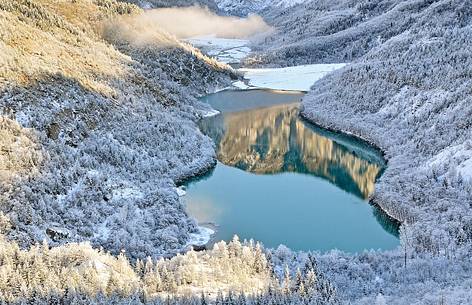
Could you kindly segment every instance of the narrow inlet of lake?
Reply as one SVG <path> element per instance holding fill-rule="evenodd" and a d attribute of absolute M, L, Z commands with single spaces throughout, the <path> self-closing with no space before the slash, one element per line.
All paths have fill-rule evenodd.
<path fill-rule="evenodd" d="M 253 239 L 261 242 L 267 247 L 276 247 L 283 244 L 295 250 L 321 250 L 339 249 L 349 252 L 357 252 L 366 249 L 391 249 L 398 246 L 398 225 L 390 220 L 382 211 L 366 202 L 374 190 L 374 185 L 385 166 L 382 156 L 375 149 L 356 139 L 327 131 L 313 126 L 299 117 L 299 106 L 303 93 L 268 90 L 231 90 L 210 95 L 202 99 L 222 114 L 200 121 L 200 130 L 214 140 L 217 152 L 218 164 L 210 173 L 187 182 L 185 201 L 189 214 L 196 218 L 200 225 L 213 227 L 216 231 L 212 241 L 229 240 L 236 234 L 242 239 Z"/>

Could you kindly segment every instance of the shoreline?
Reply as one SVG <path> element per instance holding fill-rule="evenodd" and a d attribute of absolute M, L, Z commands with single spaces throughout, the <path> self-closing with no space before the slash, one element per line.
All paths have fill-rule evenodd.
<path fill-rule="evenodd" d="M 376 145 L 371 141 L 369 141 L 352 133 L 347 132 L 337 129 L 325 127 L 310 120 L 305 116 L 303 114 L 302 104 L 300 101 L 299 106 L 299 118 L 303 121 L 315 128 L 327 133 L 326 136 L 334 141 L 339 141 L 333 134 L 343 138 L 349 139 L 357 142 L 361 145 L 371 149 L 374 151 L 370 157 L 371 158 L 376 159 L 384 164 L 383 168 L 376 179 L 375 184 L 380 179 L 388 164 L 385 151 Z M 185 185 L 195 180 L 203 179 L 212 174 L 212 172 L 216 166 L 218 161 L 216 160 L 214 164 L 203 169 L 196 174 L 190 176 L 179 180 L 177 186 L 180 187 Z M 393 217 L 377 203 L 371 195 L 366 199 L 366 203 L 378 209 L 386 217 L 393 222 L 394 225 L 400 227 L 401 221 Z M 249 89 L 231 88 L 225 90 L 232 91 L 249 91 L 254 90 L 277 91 L 300 93 L 301 91 L 268 89 L 264 88 L 255 87 Z M 355 253 L 345 252 L 346 254 L 354 256 L 356 255 Z M 211 236 L 205 246 L 209 244 L 212 240 Z M 334 249 L 323 251 L 323 253 L 328 253 Z M 199 226 L 205 227 L 205 225 L 197 222 Z M 396 249 L 391 249 L 389 250 L 381 250 L 384 251 L 390 251 Z M 315 250 L 309 250 L 306 252 L 317 251 Z M 365 249 L 362 251 L 369 251 L 369 249 Z"/>

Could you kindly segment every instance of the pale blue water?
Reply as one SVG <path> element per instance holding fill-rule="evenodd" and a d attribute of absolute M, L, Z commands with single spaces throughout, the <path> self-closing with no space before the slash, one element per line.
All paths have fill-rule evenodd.
<path fill-rule="evenodd" d="M 376 208 L 368 204 L 367 199 L 374 189 L 374 182 L 383 169 L 384 163 L 378 152 L 363 143 L 342 135 L 330 133 L 308 124 L 298 117 L 298 105 L 302 94 L 260 90 L 250 91 L 227 91 L 208 96 L 204 100 L 223 113 L 218 116 L 203 120 L 200 125 L 203 132 L 213 138 L 216 144 L 219 162 L 215 169 L 205 176 L 188 182 L 185 199 L 188 212 L 198 220 L 200 224 L 215 226 L 216 232 L 213 241 L 229 240 L 236 234 L 242 239 L 253 239 L 261 242 L 269 248 L 283 244 L 295 250 L 320 250 L 339 249 L 354 253 L 366 249 L 390 249 L 398 246 L 398 227 Z"/>

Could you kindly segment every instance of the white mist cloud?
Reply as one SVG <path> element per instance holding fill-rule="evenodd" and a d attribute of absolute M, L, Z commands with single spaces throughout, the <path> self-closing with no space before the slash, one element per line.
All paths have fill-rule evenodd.
<path fill-rule="evenodd" d="M 149 10 L 139 15 L 123 18 L 118 21 L 113 23 L 114 30 L 118 30 L 122 34 L 128 32 L 133 36 L 133 40 L 138 41 L 148 41 L 165 36 L 164 32 L 170 33 L 174 35 L 178 38 L 186 38 L 205 35 L 212 35 L 223 38 L 245 38 L 268 31 L 271 29 L 260 16 L 253 15 L 245 18 L 222 16 L 217 15 L 207 9 L 196 6 L 192 7 L 180 8 L 168 8 Z"/>
<path fill-rule="evenodd" d="M 147 11 L 139 18 L 146 19 L 151 24 L 157 26 L 166 31 L 175 35 L 179 38 L 187 38 L 195 36 L 214 34 L 218 37 L 227 38 L 245 38 L 263 32 L 270 30 L 270 26 L 268 26 L 260 16 L 254 15 L 244 18 L 223 16 L 219 16 L 208 10 L 200 7 L 188 7 L 186 8 L 166 8 Z"/>

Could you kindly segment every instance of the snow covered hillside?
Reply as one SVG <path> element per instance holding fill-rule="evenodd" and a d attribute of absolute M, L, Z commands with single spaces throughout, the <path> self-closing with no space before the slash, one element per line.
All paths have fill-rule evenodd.
<path fill-rule="evenodd" d="M 330 282 L 322 277 L 313 262 L 299 259 L 299 270 L 288 269 L 282 274 L 274 273 L 269 252 L 253 241 L 242 243 L 236 238 L 230 243 L 220 242 L 211 250 L 177 255 L 198 239 L 199 227 L 187 216 L 175 187 L 176 182 L 209 169 L 215 162 L 213 143 L 199 131 L 195 123 L 211 109 L 199 102 L 195 96 L 226 86 L 239 77 L 230 67 L 206 57 L 198 50 L 157 28 L 148 27 L 138 7 L 110 0 L 39 1 L 29 0 L 7 0 L 0 3 L 0 304 L 190 304 L 203 302 L 265 304 L 288 302 L 302 303 L 309 300 L 321 304 L 336 304 L 336 292 Z"/>
<path fill-rule="evenodd" d="M 409 30 L 389 39 L 352 64 L 317 83 L 304 101 L 304 115 L 326 126 L 349 131 L 368 139 L 383 148 L 390 160 L 388 168 L 377 188 L 375 199 L 390 215 L 414 228 L 410 240 L 417 252 L 431 252 L 455 251 L 472 242 L 471 225 L 472 183 L 470 179 L 469 164 L 471 159 L 472 123 L 472 101 L 470 97 L 471 74 L 469 65 L 472 61 L 472 46 L 470 38 L 472 31 L 472 9 L 459 1 L 423 1 L 424 6 Z"/>
<path fill-rule="evenodd" d="M 466 280 L 471 264 L 469 254 L 472 248 L 472 184 L 470 168 L 472 157 L 472 102 L 470 92 L 472 76 L 470 68 L 472 61 L 472 6 L 462 1 L 397 1 L 390 3 L 391 11 L 381 18 L 374 17 L 371 21 L 396 24 L 393 28 L 386 27 L 379 33 L 369 34 L 379 28 L 371 26 L 364 31 L 349 28 L 332 36 L 341 37 L 355 30 L 360 41 L 351 40 L 356 60 L 346 67 L 317 82 L 303 101 L 303 116 L 325 127 L 352 133 L 370 141 L 383 149 L 389 162 L 386 171 L 376 186 L 376 191 L 372 200 L 390 215 L 402 222 L 401 242 L 404 253 L 404 265 L 419 264 L 431 269 L 446 264 L 440 275 L 424 275 L 418 278 L 419 282 L 441 283 L 445 289 L 442 293 L 451 305 L 470 302 L 470 284 Z M 412 283 L 396 285 L 392 291 L 386 288 L 397 280 L 385 280 L 385 270 L 382 277 L 384 297 L 388 304 L 405 304 L 416 300 L 427 303 L 427 299 L 440 300 L 440 296 L 428 296 L 411 289 Z M 288 56 L 296 62 L 297 54 L 303 54 L 301 62 L 314 61 L 346 57 L 319 49 L 319 44 L 302 43 L 291 49 L 298 51 Z M 379 262 L 372 263 L 370 268 L 383 269 L 393 261 L 385 254 L 378 254 Z M 337 283 L 349 283 L 344 291 L 351 296 L 355 290 L 352 280 L 338 279 Z M 408 23 L 402 16 L 414 16 Z M 288 55 L 290 51 L 282 51 L 282 57 Z M 362 41 L 373 44 L 362 47 Z M 336 270 L 330 274 L 341 274 Z M 366 286 L 373 287 L 374 281 Z"/>
<path fill-rule="evenodd" d="M 283 9 L 291 7 L 297 4 L 306 2 L 306 0 L 247 0 L 242 0 L 238 1 L 232 0 L 215 0 L 216 3 L 219 9 L 231 15 L 242 16 L 246 16 L 249 14 L 254 14 L 262 12 L 264 10 L 271 10 L 275 8 Z"/>
<path fill-rule="evenodd" d="M 121 0 L 119 1 L 131 3 L 139 6 L 145 9 L 157 8 L 170 7 L 186 7 L 196 5 L 209 8 L 209 9 L 214 11 L 218 11 L 218 8 L 214 0 Z"/>
<path fill-rule="evenodd" d="M 282 8 L 268 9 L 261 14 L 267 22 L 276 28 L 272 35 L 264 39 L 254 46 L 254 51 L 260 51 L 248 63 L 255 65 L 276 65 L 287 66 L 299 64 L 349 62 L 364 55 L 372 49 L 379 46 L 389 39 L 407 31 L 414 26 L 428 8 L 437 4 L 437 1 L 421 0 L 377 0 L 373 1 L 365 0 L 357 1 L 343 0 L 339 1 L 323 0 L 311 0 L 299 5 L 294 6 L 289 9 Z M 464 3 L 459 4 L 459 8 L 468 5 Z"/>
<path fill-rule="evenodd" d="M 7 235 L 24 247 L 45 240 L 51 245 L 87 240 L 116 254 L 123 249 L 133 258 L 175 253 L 186 245 L 191 233 L 198 232 L 195 223 L 187 216 L 174 188 L 174 182 L 199 172 L 215 163 L 212 142 L 199 132 L 194 122 L 208 111 L 208 107 L 197 101 L 195 95 L 230 84 L 231 69 L 204 56 L 197 50 L 156 29 L 146 36 L 141 35 L 139 17 L 142 11 L 135 6 L 109 0 L 82 0 L 66 3 L 9 0 L 0 2 L 0 114 L 0 212 L 12 223 Z M 113 16 L 113 23 L 105 22 Z"/>

